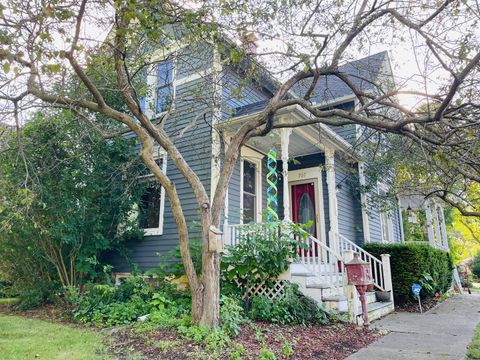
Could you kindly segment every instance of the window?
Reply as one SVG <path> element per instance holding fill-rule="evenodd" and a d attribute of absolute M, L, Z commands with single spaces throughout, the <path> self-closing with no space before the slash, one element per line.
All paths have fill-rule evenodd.
<path fill-rule="evenodd" d="M 171 59 L 169 60 L 162 61 L 157 64 L 156 83 L 156 89 L 155 93 L 156 99 L 156 113 L 160 114 L 166 111 L 168 111 L 172 103 L 174 95 L 173 82 L 173 73 L 174 69 L 173 65 L 173 61 Z"/>
<path fill-rule="evenodd" d="M 140 178 L 148 183 L 147 184 L 145 191 L 142 195 L 138 209 L 138 218 L 140 227 L 144 229 L 146 235 L 161 235 L 163 232 L 163 215 L 165 191 L 164 190 L 156 179 L 153 174 L 147 173 Z M 164 173 L 166 170 L 166 153 L 161 148 L 157 147 L 155 150 L 155 160 Z"/>
<path fill-rule="evenodd" d="M 257 208 L 257 195 L 256 172 L 256 166 L 254 163 L 245 160 L 243 167 L 243 217 L 244 223 L 252 222 L 256 220 Z"/>
<path fill-rule="evenodd" d="M 382 242 L 391 243 L 389 242 L 394 242 L 393 225 L 392 214 L 393 212 L 390 207 L 391 203 L 388 197 L 388 193 L 389 189 L 387 185 L 383 183 L 379 183 L 377 187 L 377 192 L 380 197 L 379 201 L 381 202 L 385 201 L 389 203 L 380 205 L 380 218 L 381 234 L 381 238 Z"/>
<path fill-rule="evenodd" d="M 262 202 L 262 160 L 265 155 L 247 147 L 242 147 L 241 152 L 240 172 L 241 176 L 240 187 L 240 195 L 241 223 L 257 222 L 261 222 Z"/>
<path fill-rule="evenodd" d="M 382 211 L 380 215 L 381 219 L 382 240 L 382 242 L 393 242 L 393 223 L 389 212 L 385 211 Z"/>

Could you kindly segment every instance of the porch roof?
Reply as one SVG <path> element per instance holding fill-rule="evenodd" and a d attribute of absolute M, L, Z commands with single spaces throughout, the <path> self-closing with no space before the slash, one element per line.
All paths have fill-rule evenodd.
<path fill-rule="evenodd" d="M 330 148 L 341 152 L 346 155 L 350 160 L 357 161 L 361 160 L 360 155 L 354 151 L 352 145 L 326 125 L 322 124 L 313 124 L 299 127 L 293 127 L 289 142 L 289 156 L 295 157 L 312 154 L 325 151 L 325 148 Z M 266 136 L 251 138 L 246 144 L 259 152 L 266 154 L 273 146 L 280 150 L 280 134 L 275 130 Z M 275 114 L 275 120 L 282 122 L 295 120 L 302 121 L 309 119 L 311 115 L 303 108 L 299 105 L 292 105 L 282 109 Z M 251 112 L 251 113 L 233 118 L 230 120 L 217 124 L 217 127 L 222 128 L 227 135 L 232 135 L 242 124 L 258 115 L 262 110 Z M 277 157 L 280 158 L 280 152 Z"/>

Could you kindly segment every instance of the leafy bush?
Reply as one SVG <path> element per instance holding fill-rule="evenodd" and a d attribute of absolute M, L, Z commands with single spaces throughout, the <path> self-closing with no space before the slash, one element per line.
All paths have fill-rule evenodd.
<path fill-rule="evenodd" d="M 480 278 L 480 250 L 475 256 L 472 264 L 472 268 L 471 269 L 473 274 L 478 278 Z"/>
<path fill-rule="evenodd" d="M 173 327 L 183 325 L 189 321 L 183 317 L 189 310 L 184 299 L 185 295 L 179 294 L 167 286 L 160 288 L 149 285 L 140 277 L 131 276 L 118 286 L 100 284 L 88 284 L 83 293 L 79 294 L 75 287 L 68 290 L 68 300 L 72 307 L 72 315 L 74 320 L 86 323 L 93 323 L 100 326 L 110 326 L 130 323 L 141 316 L 150 314 L 150 321 L 164 327 Z"/>
<path fill-rule="evenodd" d="M 53 110 L 34 114 L 22 129 L 20 145 L 14 132 L 3 139 L 4 150 L 0 154 L 0 270 L 2 279 L 9 281 L 13 289 L 20 297 L 24 306 L 38 305 L 59 293 L 65 286 L 78 286 L 90 281 L 98 281 L 103 274 L 103 265 L 100 260 L 105 251 L 121 248 L 125 240 L 139 238 L 143 233 L 129 216 L 133 205 L 137 203 L 144 185 L 134 181 L 143 168 L 135 151 L 133 140 L 122 137 L 105 141 L 67 110 Z"/>
<path fill-rule="evenodd" d="M 228 253 L 223 257 L 221 266 L 224 279 L 234 287 L 243 291 L 253 285 L 263 283 L 267 284 L 272 280 L 277 279 L 280 274 L 287 270 L 292 260 L 298 256 L 299 241 L 306 236 L 305 227 L 297 224 L 280 222 L 275 224 L 261 223 L 251 223 L 243 227 L 239 236 L 239 242 L 236 246 L 230 247 Z"/>
<path fill-rule="evenodd" d="M 155 269 L 149 270 L 148 274 L 153 274 L 158 276 L 163 279 L 165 276 L 174 275 L 175 277 L 179 277 L 185 274 L 185 270 L 183 264 L 181 260 L 180 247 L 178 244 L 176 247 L 160 257 L 159 266 Z M 202 245 L 200 240 L 196 239 L 192 239 L 189 244 L 190 253 L 195 270 L 197 274 L 201 273 L 202 265 Z"/>
<path fill-rule="evenodd" d="M 221 304 L 220 313 L 220 317 L 222 324 L 222 328 L 231 336 L 236 336 L 239 334 L 241 326 L 245 321 L 244 310 L 239 301 L 233 298 L 225 296 L 222 296 L 220 300 Z"/>
<path fill-rule="evenodd" d="M 287 324 L 292 323 L 305 325 L 306 324 L 315 322 L 326 323 L 328 319 L 326 314 L 313 299 L 302 294 L 295 285 L 287 288 L 284 298 L 272 300 L 265 296 L 254 296 L 251 300 L 251 306 L 249 316 L 254 319 L 267 321 L 275 323 Z"/>
<path fill-rule="evenodd" d="M 422 298 L 432 298 L 436 290 L 442 293 L 446 292 L 451 286 L 453 277 L 453 262 L 450 254 L 438 249 L 435 249 L 428 245 L 414 244 L 383 244 L 371 243 L 365 245 L 364 249 L 380 259 L 381 254 L 391 254 L 390 259 L 394 294 L 395 300 L 399 305 L 409 301 L 415 301 L 411 289 L 412 284 L 422 282 L 426 282 L 432 287 L 423 287 L 421 294 Z"/>

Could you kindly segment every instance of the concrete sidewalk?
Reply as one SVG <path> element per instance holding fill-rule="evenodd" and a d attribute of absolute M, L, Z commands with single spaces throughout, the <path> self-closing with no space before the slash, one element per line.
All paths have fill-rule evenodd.
<path fill-rule="evenodd" d="M 373 323 L 373 327 L 380 329 L 388 329 L 390 333 L 369 346 L 352 355 L 347 359 L 354 360 L 372 360 L 379 359 L 383 360 L 412 359 L 426 360 L 441 359 L 449 360 L 454 359 L 463 360 L 468 346 L 473 336 L 475 328 L 480 321 L 480 295 L 460 295 L 448 299 L 435 308 L 424 314 L 404 313 L 393 313 L 380 320 Z"/>

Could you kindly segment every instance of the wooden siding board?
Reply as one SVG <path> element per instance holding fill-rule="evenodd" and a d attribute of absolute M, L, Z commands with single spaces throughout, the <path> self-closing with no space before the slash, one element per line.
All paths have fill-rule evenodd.
<path fill-rule="evenodd" d="M 145 236 L 141 241 L 126 244 L 130 259 L 142 271 L 158 266 L 160 260 L 159 255 L 165 255 L 178 245 L 178 234 L 169 201 L 165 198 L 163 234 L 159 236 Z M 184 134 L 183 138 L 176 143 L 182 155 L 199 177 L 206 189 L 210 194 L 211 172 L 211 128 L 209 124 L 211 120 L 210 115 L 206 115 L 205 119 L 196 122 L 195 126 Z M 198 89 L 203 88 L 204 96 L 208 97 L 204 80 L 199 79 L 177 87 L 177 95 L 175 109 L 165 125 L 166 131 L 171 134 L 176 134 L 188 124 L 192 122 L 193 118 L 208 105 L 208 98 L 197 102 Z M 189 228 L 189 234 L 191 239 L 199 238 L 199 231 L 197 225 L 199 221 L 199 212 L 195 197 L 189 185 L 170 159 L 168 157 L 167 174 L 176 186 Z M 114 267 L 114 271 L 124 272 L 131 271 L 128 261 L 118 254 L 109 254 L 108 259 Z"/>
<path fill-rule="evenodd" d="M 341 186 L 337 191 L 338 221 L 339 230 L 340 234 L 359 245 L 363 243 L 363 226 L 361 208 L 359 197 L 355 192 L 350 182 L 354 179 L 352 171 L 349 165 L 337 157 L 335 157 L 335 172 L 336 184 Z"/>

